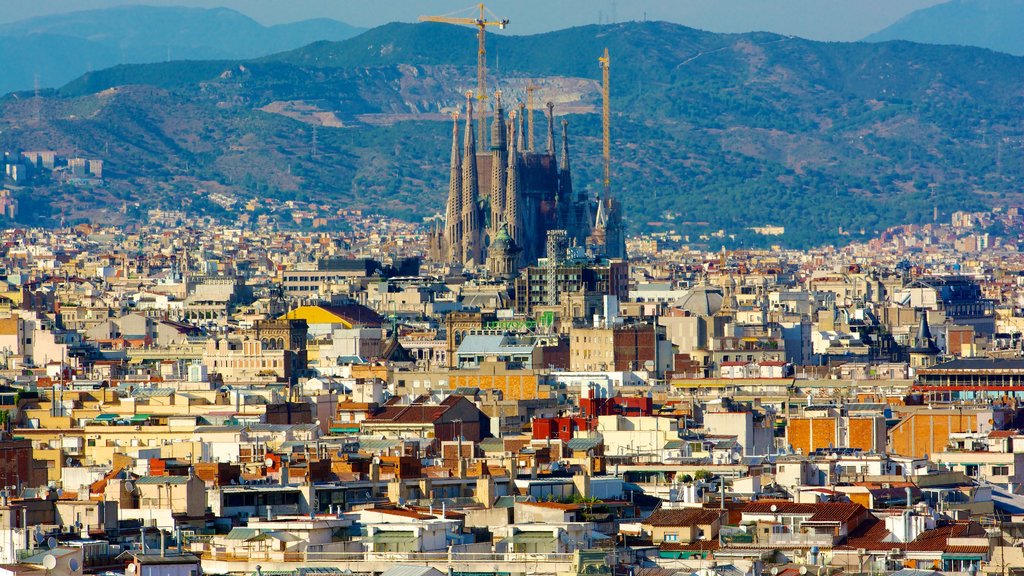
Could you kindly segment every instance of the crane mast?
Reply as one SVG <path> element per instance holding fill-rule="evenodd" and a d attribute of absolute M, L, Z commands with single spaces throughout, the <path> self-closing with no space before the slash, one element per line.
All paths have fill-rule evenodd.
<path fill-rule="evenodd" d="M 608 50 L 606 47 L 603 54 L 599 59 L 599 63 L 602 70 L 602 112 L 603 144 L 603 200 L 610 197 L 610 100 L 609 77 L 610 60 Z"/>
<path fill-rule="evenodd" d="M 487 11 L 483 2 L 476 6 L 480 14 L 476 18 L 456 17 L 448 15 L 436 16 L 420 16 L 419 21 L 469 25 L 477 27 L 478 50 L 477 73 L 477 86 L 476 97 L 481 103 L 478 107 L 478 132 L 477 145 L 480 150 L 485 147 L 487 128 L 486 129 L 487 109 L 483 102 L 487 100 L 486 61 L 486 26 L 496 26 L 500 29 L 504 29 L 510 22 L 507 18 L 503 19 L 492 16 L 493 20 L 487 20 Z"/>

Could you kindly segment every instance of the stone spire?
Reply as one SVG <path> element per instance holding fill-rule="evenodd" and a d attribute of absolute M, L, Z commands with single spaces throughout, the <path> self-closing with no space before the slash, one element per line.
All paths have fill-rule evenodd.
<path fill-rule="evenodd" d="M 501 99 L 502 94 L 500 90 L 495 92 L 495 112 L 491 127 L 491 150 L 500 149 L 503 151 L 507 148 L 506 136 L 504 131 L 505 127 L 505 117 L 504 110 Z"/>
<path fill-rule="evenodd" d="M 562 125 L 562 152 L 559 169 L 564 172 L 569 172 L 570 168 L 569 154 L 567 129 L 568 121 L 567 119 L 563 118 L 561 123 Z"/>
<path fill-rule="evenodd" d="M 500 229 L 505 207 L 506 181 L 506 155 L 508 146 L 504 111 L 501 101 L 501 91 L 496 91 L 495 96 L 495 111 L 491 129 L 491 155 L 490 224 L 490 237 L 494 238 Z"/>
<path fill-rule="evenodd" d="M 606 228 L 608 221 L 607 212 L 605 208 L 605 199 L 599 199 L 598 202 L 597 211 L 594 224 L 595 228 Z"/>
<path fill-rule="evenodd" d="M 547 107 L 548 123 L 547 152 L 551 157 L 555 156 L 554 132 L 555 132 L 554 125 L 554 103 L 549 101 L 546 106 Z"/>
<path fill-rule="evenodd" d="M 452 144 L 450 166 L 450 177 L 448 197 L 446 207 L 445 248 L 446 252 L 445 257 L 448 262 L 458 261 L 462 255 L 461 221 L 462 215 L 462 180 L 461 176 L 462 168 L 458 137 L 458 110 L 452 114 L 453 122 Z"/>
<path fill-rule="evenodd" d="M 520 211 L 520 190 L 521 186 L 517 142 L 520 138 L 510 138 L 507 159 L 507 178 L 505 198 L 506 202 L 504 218 L 507 232 L 515 244 L 521 247 L 525 244 L 522 241 L 522 221 Z M 521 125 L 519 134 L 521 138 Z"/>
<path fill-rule="evenodd" d="M 472 122 L 473 112 L 471 92 L 467 92 L 465 135 L 463 147 L 462 178 L 462 240 L 463 248 L 461 261 L 465 265 L 476 265 L 481 262 L 480 229 L 480 219 L 478 203 L 479 195 L 477 172 L 476 143 Z"/>
<path fill-rule="evenodd" d="M 571 170 L 569 156 L 568 133 L 568 121 L 563 117 L 562 122 L 562 153 L 559 168 L 559 189 L 557 199 L 558 215 L 561 221 L 560 226 L 569 232 L 570 236 L 578 239 L 576 220 L 576 207 L 573 195 Z"/>
<path fill-rule="evenodd" d="M 519 103 L 518 128 L 518 140 L 516 144 L 519 150 L 524 150 L 524 121 L 526 114 L 526 105 L 523 103 Z"/>

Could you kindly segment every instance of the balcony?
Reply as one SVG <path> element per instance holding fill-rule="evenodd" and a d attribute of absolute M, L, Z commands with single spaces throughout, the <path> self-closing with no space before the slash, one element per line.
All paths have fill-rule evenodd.
<path fill-rule="evenodd" d="M 399 563 L 404 563 L 431 566 L 445 573 L 451 568 L 461 571 L 483 573 L 516 572 L 549 575 L 579 572 L 582 563 L 581 551 L 574 554 L 550 554 L 442 552 L 302 552 L 260 551 L 243 556 L 222 550 L 207 550 L 202 553 L 203 571 L 211 573 L 254 572 L 258 564 L 263 571 L 289 571 L 299 567 L 327 567 L 359 573 L 381 572 Z"/>
<path fill-rule="evenodd" d="M 772 545 L 783 546 L 809 547 L 813 546 L 824 547 L 831 547 L 834 543 L 835 537 L 830 534 L 804 533 L 770 533 L 768 536 L 768 544 Z"/>

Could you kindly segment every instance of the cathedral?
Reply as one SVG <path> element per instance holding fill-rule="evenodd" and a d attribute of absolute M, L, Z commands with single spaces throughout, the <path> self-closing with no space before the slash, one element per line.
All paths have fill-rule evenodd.
<path fill-rule="evenodd" d="M 498 91 L 491 124 L 489 145 L 477 145 L 473 123 L 472 96 L 467 95 L 462 145 L 460 150 L 458 113 L 454 114 L 449 184 L 444 224 L 436 223 L 431 233 L 431 255 L 433 259 L 470 268 L 486 266 L 492 276 L 510 278 L 522 266 L 531 265 L 544 256 L 549 231 L 564 230 L 570 244 L 584 248 L 593 256 L 625 259 L 625 246 L 620 205 L 613 198 L 589 199 L 585 193 L 574 193 L 569 159 L 567 121 L 562 121 L 560 158 L 556 158 L 554 104 L 547 103 L 547 143 L 545 152 L 535 151 L 524 146 L 524 114 L 509 113 L 507 118 Z"/>

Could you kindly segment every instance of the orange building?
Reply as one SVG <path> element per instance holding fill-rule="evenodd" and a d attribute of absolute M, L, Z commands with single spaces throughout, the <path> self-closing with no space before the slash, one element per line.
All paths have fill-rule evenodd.
<path fill-rule="evenodd" d="M 965 408 L 931 408 L 914 411 L 907 414 L 890 431 L 890 452 L 898 455 L 920 457 L 947 450 L 950 434 L 1000 429 L 1010 419 L 1009 411 L 996 408 Z"/>
<path fill-rule="evenodd" d="M 867 452 L 884 453 L 886 448 L 886 428 L 884 416 L 841 416 L 799 417 L 791 418 L 786 426 L 787 442 L 794 450 L 804 454 L 809 454 L 819 449 L 838 448 L 848 448 L 857 449 Z"/>

